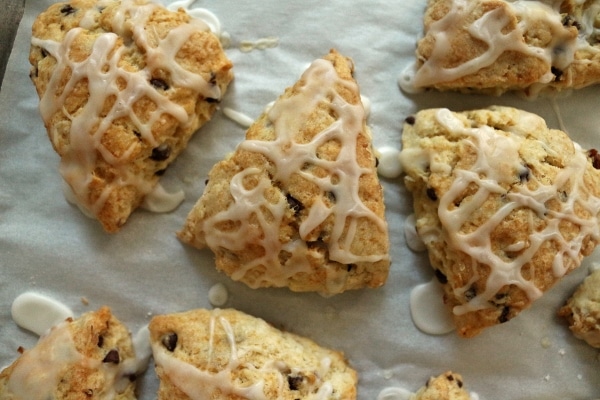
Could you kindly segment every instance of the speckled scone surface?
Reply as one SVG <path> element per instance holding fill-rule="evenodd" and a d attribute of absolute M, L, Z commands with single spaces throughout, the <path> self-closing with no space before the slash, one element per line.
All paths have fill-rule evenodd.
<path fill-rule="evenodd" d="M 193 133 L 211 117 L 232 78 L 232 65 L 223 52 L 219 40 L 202 22 L 193 19 L 182 10 L 174 12 L 143 0 L 104 1 L 74 0 L 68 3 L 56 3 L 36 18 L 32 30 L 32 44 L 29 59 L 32 66 L 30 76 L 40 97 L 40 111 L 52 145 L 61 158 L 60 172 L 74 196 L 74 201 L 87 213 L 98 219 L 107 232 L 116 232 L 125 223 L 129 215 L 155 187 L 162 173 L 184 148 Z"/>
<path fill-rule="evenodd" d="M 160 382 L 158 399 L 191 399 L 197 391 L 202 391 L 206 397 L 214 400 L 227 399 L 259 398 L 284 400 L 303 399 L 356 399 L 357 374 L 349 365 L 341 353 L 321 347 L 309 339 L 278 330 L 260 319 L 233 309 L 218 309 L 212 310 L 198 309 L 180 313 L 156 316 L 151 321 L 149 326 L 153 353 Z"/>
<path fill-rule="evenodd" d="M 215 253 L 217 267 L 235 280 L 241 281 L 252 287 L 287 287 L 295 291 L 315 291 L 331 294 L 364 287 L 379 287 L 386 281 L 390 262 L 387 226 L 384 217 L 383 193 L 376 172 L 370 133 L 366 125 L 358 87 L 352 76 L 353 66 L 351 61 L 334 50 L 327 56 L 314 62 L 293 87 L 287 89 L 270 110 L 262 114 L 246 133 L 246 137 L 233 154 L 213 167 L 204 193 L 190 213 L 179 235 L 182 241 L 199 248 L 208 247 Z"/>
<path fill-rule="evenodd" d="M 594 1 L 578 2 L 567 0 L 550 5 L 543 1 L 515 2 L 500 0 L 429 0 L 424 19 L 425 36 L 418 42 L 416 55 L 418 71 L 415 82 L 417 86 L 447 90 L 472 91 L 499 94 L 511 90 L 523 91 L 533 97 L 542 87 L 558 90 L 582 87 L 600 82 L 600 18 L 598 3 Z"/>
<path fill-rule="evenodd" d="M 108 307 L 103 307 L 96 311 L 86 313 L 74 320 L 69 320 L 51 329 L 34 348 L 24 351 L 20 357 L 0 374 L 0 398 L 4 400 L 31 398 L 40 398 L 45 395 L 57 400 L 78 400 L 114 398 L 118 400 L 135 399 L 135 355 L 130 335 L 126 327 L 114 317 Z"/>
<path fill-rule="evenodd" d="M 487 327 L 507 321 L 526 308 L 567 273 L 578 266 L 583 257 L 590 254 L 599 241 L 598 214 L 600 210 L 600 175 L 597 152 L 583 150 L 561 131 L 549 129 L 541 117 L 509 107 L 493 107 L 487 109 L 454 113 L 446 109 L 424 110 L 407 119 L 403 129 L 401 159 L 406 176 L 404 182 L 413 195 L 417 231 L 428 249 L 430 261 L 445 291 L 444 301 L 452 310 L 459 334 L 466 337 L 474 336 Z"/>
<path fill-rule="evenodd" d="M 600 348 L 600 270 L 596 270 L 589 275 L 559 311 L 559 315 L 563 317 L 568 321 L 570 329 L 576 337 L 586 341 L 589 345 L 596 348 Z"/>
<path fill-rule="evenodd" d="M 432 377 L 428 380 L 426 385 L 417 391 L 414 396 L 411 397 L 411 400 L 470 400 L 471 398 L 470 394 L 463 387 L 462 375 L 448 371 L 436 377 Z"/>

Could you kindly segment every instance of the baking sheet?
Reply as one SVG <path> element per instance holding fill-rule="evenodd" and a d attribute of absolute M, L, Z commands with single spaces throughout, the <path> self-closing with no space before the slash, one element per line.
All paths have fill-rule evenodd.
<path fill-rule="evenodd" d="M 600 260 L 598 250 L 530 309 L 508 323 L 489 329 L 474 339 L 460 339 L 454 334 L 433 336 L 422 333 L 412 324 L 409 308 L 410 289 L 432 277 L 426 254 L 413 252 L 406 246 L 402 224 L 411 211 L 411 200 L 400 179 L 382 179 L 392 246 L 392 267 L 388 283 L 380 289 L 355 291 L 327 298 L 314 294 L 297 294 L 284 289 L 250 289 L 216 271 L 211 253 L 183 246 L 174 235 L 201 194 L 209 168 L 243 139 L 244 129 L 219 111 L 210 123 L 199 131 L 186 150 L 163 176 L 162 183 L 168 190 L 184 190 L 187 199 L 174 211 L 163 215 L 137 210 L 119 234 L 110 235 L 64 200 L 58 168 L 58 157 L 52 150 L 37 110 L 38 99 L 29 78 L 28 51 L 32 19 L 52 2 L 29 0 L 19 28 L 0 95 L 0 367 L 16 359 L 18 346 L 33 347 L 37 336 L 17 327 L 10 317 L 11 301 L 27 290 L 51 296 L 72 308 L 76 314 L 107 305 L 134 333 L 154 315 L 210 306 L 207 291 L 216 283 L 224 283 L 230 295 L 225 307 L 234 307 L 333 348 L 342 350 L 360 375 L 358 398 L 373 399 L 386 387 L 401 387 L 415 392 L 430 377 L 450 369 L 463 375 L 466 387 L 484 399 L 591 399 L 600 397 L 599 352 L 574 338 L 554 313 L 588 272 L 589 265 Z M 600 147 L 600 115 L 597 111 L 599 88 L 589 88 L 555 99 L 524 100 L 512 95 L 500 97 L 430 93 L 408 96 L 398 89 L 397 80 L 405 66 L 413 61 L 415 41 L 420 32 L 425 1 L 308 1 L 297 2 L 220 0 L 194 3 L 215 12 L 232 41 L 227 53 L 234 63 L 236 77 L 222 105 L 254 118 L 289 85 L 293 84 L 310 62 L 334 48 L 353 58 L 361 91 L 373 103 L 369 121 L 376 146 L 400 147 L 401 123 L 406 116 L 425 107 L 449 107 L 455 110 L 499 104 L 516 106 L 542 115 L 551 127 L 563 127 L 585 148 Z M 154 399 L 158 382 L 151 368 L 140 382 L 139 399 Z M 277 46 L 243 52 L 242 42 L 256 42 L 266 38 Z"/>

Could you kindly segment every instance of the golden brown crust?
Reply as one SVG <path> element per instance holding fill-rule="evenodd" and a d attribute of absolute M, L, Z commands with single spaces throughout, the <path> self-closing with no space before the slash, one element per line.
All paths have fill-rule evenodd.
<path fill-rule="evenodd" d="M 140 33 L 134 34 L 130 25 L 137 23 L 128 11 L 124 17 L 122 31 L 116 30 L 114 23 L 119 20 L 123 11 L 119 0 L 100 8 L 95 0 L 75 0 L 55 4 L 36 18 L 32 29 L 33 41 L 29 58 L 32 67 L 30 76 L 41 99 L 45 96 L 55 96 L 49 102 L 61 102 L 65 90 L 69 91 L 63 106 L 43 118 L 53 147 L 62 158 L 62 174 L 74 191 L 79 191 L 79 202 L 101 222 L 107 232 L 116 232 L 123 225 L 132 211 L 140 205 L 146 195 L 157 183 L 161 174 L 185 147 L 192 134 L 209 119 L 216 109 L 219 99 L 205 98 L 203 94 L 176 81 L 177 68 L 182 68 L 218 88 L 222 96 L 233 77 L 231 70 L 232 66 L 222 49 L 218 38 L 210 32 L 198 30 L 183 43 L 172 59 L 167 53 L 164 63 L 167 67 L 149 70 L 151 51 L 174 30 L 191 24 L 191 17 L 183 11 L 173 12 L 157 5 L 148 16 L 143 27 L 144 40 L 140 40 Z M 120 54 L 117 64 L 109 67 L 111 72 L 106 72 L 106 97 L 100 94 L 103 88 L 90 87 L 88 77 L 100 72 L 87 70 L 81 79 L 74 77 L 72 68 L 57 61 L 57 57 L 67 58 L 73 62 L 83 62 L 91 58 L 91 53 L 112 40 L 113 34 L 117 36 L 114 46 L 107 55 Z M 89 125 L 89 135 L 102 135 L 94 143 L 96 150 L 85 156 L 71 154 L 80 150 L 72 139 L 81 132 L 72 132 L 73 119 L 85 111 L 90 119 L 97 118 L 97 123 Z M 79 165 L 76 174 L 90 174 L 84 188 L 74 182 L 73 173 L 65 164 Z M 49 43 L 64 43 L 69 37 L 70 48 L 59 48 L 54 56 L 45 46 Z M 158 119 L 152 115 L 164 98 L 172 105 Z M 88 172 L 76 157 L 90 158 L 94 164 Z M 129 96 L 138 96 L 125 110 L 118 111 L 120 101 L 129 100 Z M 143 97 L 139 92 L 140 83 L 135 79 L 149 79 Z M 171 111 L 176 107 L 187 114 L 187 121 L 182 120 Z M 150 128 L 140 128 L 145 123 L 151 124 Z M 146 3 L 139 1 L 141 9 Z M 92 100 L 104 103 L 91 104 Z M 72 38 L 76 29 L 81 30 Z"/>
<path fill-rule="evenodd" d="M 327 399 L 356 399 L 357 375 L 340 352 L 323 348 L 310 340 L 275 328 L 262 320 L 233 309 L 215 310 L 198 309 L 181 313 L 157 316 L 152 319 L 149 326 L 157 373 L 160 380 L 158 399 L 190 399 L 176 384 L 178 379 L 164 364 L 162 357 L 174 358 L 193 367 L 204 378 L 191 380 L 195 389 L 201 387 L 209 398 L 215 400 L 242 399 L 244 389 L 254 386 L 263 388 L 262 392 L 267 399 L 313 399 L 319 390 L 327 390 L 330 384 L 332 392 Z M 195 373 L 188 373 L 188 378 Z"/>

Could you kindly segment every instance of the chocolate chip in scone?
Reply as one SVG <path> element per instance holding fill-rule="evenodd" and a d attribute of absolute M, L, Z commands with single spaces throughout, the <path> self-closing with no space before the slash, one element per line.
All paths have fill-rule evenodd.
<path fill-rule="evenodd" d="M 405 118 L 405 123 L 409 124 L 410 125 L 414 125 L 416 121 L 416 120 L 414 116 L 409 116 Z"/>
<path fill-rule="evenodd" d="M 554 76 L 554 81 L 560 81 L 563 74 L 563 71 L 555 67 L 551 67 L 551 72 Z"/>
<path fill-rule="evenodd" d="M 581 24 L 570 15 L 568 14 L 563 14 L 562 19 L 562 25 L 566 27 L 576 27 L 579 31 L 581 28 Z"/>
<path fill-rule="evenodd" d="M 469 301 L 476 297 L 477 293 L 477 290 L 474 284 L 468 289 L 466 290 L 464 294 L 467 301 Z"/>
<path fill-rule="evenodd" d="M 519 175 L 519 179 L 520 183 L 525 183 L 528 181 L 529 181 L 531 173 L 530 169 L 526 166 L 523 166 L 524 169 L 520 171 Z"/>
<path fill-rule="evenodd" d="M 156 176 L 163 176 L 165 174 L 166 170 L 166 168 L 158 170 L 155 173 Z"/>
<path fill-rule="evenodd" d="M 215 103 L 219 103 L 220 101 L 220 99 L 218 99 L 207 97 L 209 98 L 205 98 L 205 101 L 208 103 L 214 104 Z"/>
<path fill-rule="evenodd" d="M 208 80 L 209 84 L 210 84 L 214 86 L 217 83 L 216 76 L 215 72 L 211 71 L 209 81 Z"/>
<path fill-rule="evenodd" d="M 173 352 L 175 349 L 177 345 L 178 339 L 178 335 L 175 333 L 171 333 L 169 334 L 164 336 L 161 341 L 163 345 L 168 351 Z"/>
<path fill-rule="evenodd" d="M 592 164 L 595 169 L 600 169 L 600 153 L 595 149 L 590 149 L 588 152 L 588 158 L 589 156 L 592 160 Z"/>
<path fill-rule="evenodd" d="M 429 188 L 426 189 L 426 193 L 428 198 L 433 201 L 436 201 L 438 198 L 434 188 L 429 187 Z"/>
<path fill-rule="evenodd" d="M 155 161 L 162 161 L 166 160 L 170 157 L 171 153 L 171 147 L 164 143 L 153 149 L 150 158 Z"/>
<path fill-rule="evenodd" d="M 500 323 L 504 323 L 508 321 L 510 318 L 509 319 L 510 307 L 508 306 L 504 306 L 506 307 L 503 307 L 502 311 L 498 319 L 498 320 Z"/>
<path fill-rule="evenodd" d="M 77 10 L 70 5 L 71 4 L 67 4 L 61 8 L 60 11 L 62 14 L 69 15 L 75 13 Z"/>
<path fill-rule="evenodd" d="M 139 139 L 141 139 L 142 136 L 140 132 L 136 130 L 133 130 L 133 134 Z"/>
<path fill-rule="evenodd" d="M 150 80 L 150 84 L 157 89 L 166 90 L 170 89 L 169 88 L 169 84 L 168 86 L 167 82 L 162 79 L 158 78 L 151 78 Z"/>
<path fill-rule="evenodd" d="M 437 279 L 441 284 L 445 284 L 448 283 L 448 280 L 445 274 L 440 270 L 439 269 L 435 269 L 435 275 Z"/>
<path fill-rule="evenodd" d="M 98 338 L 98 344 L 97 342 L 98 347 L 102 348 L 104 343 L 104 336 L 102 335 L 101 334 Z"/>
<path fill-rule="evenodd" d="M 303 377 L 300 375 L 288 375 L 287 379 L 290 390 L 299 390 L 301 385 L 303 381 Z"/>
<path fill-rule="evenodd" d="M 352 271 L 352 270 L 357 268 L 357 265 L 355 264 L 347 264 L 347 270 L 348 272 Z"/>
<path fill-rule="evenodd" d="M 336 203 L 337 199 L 335 193 L 331 191 L 327 191 L 325 194 L 325 195 L 332 203 Z"/>
<path fill-rule="evenodd" d="M 287 195 L 286 193 L 286 199 L 290 208 L 294 211 L 295 216 L 298 216 L 300 212 L 304 209 L 304 205 L 298 200 L 288 193 Z"/>
<path fill-rule="evenodd" d="M 104 363 L 108 363 L 119 364 L 120 360 L 119 351 L 115 349 L 111 349 L 106 355 L 102 361 Z"/>

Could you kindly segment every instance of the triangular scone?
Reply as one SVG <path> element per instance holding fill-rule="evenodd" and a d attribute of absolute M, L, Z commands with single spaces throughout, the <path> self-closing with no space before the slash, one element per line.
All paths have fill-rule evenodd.
<path fill-rule="evenodd" d="M 16 361 L 0 373 L 0 398 L 4 400 L 31 399 L 53 399 L 70 400 L 93 399 L 135 399 L 135 381 L 137 369 L 137 364 L 131 338 L 128 329 L 112 315 L 109 307 L 102 307 L 98 311 L 86 313 L 74 320 L 69 319 L 50 329 L 32 349 L 24 351 Z"/>
<path fill-rule="evenodd" d="M 216 400 L 239 399 L 292 400 L 329 399 L 350 400 L 356 398 L 357 375 L 340 352 L 321 347 L 309 339 L 276 329 L 263 320 L 232 309 L 214 310 L 199 309 L 181 313 L 157 316 L 152 319 L 149 325 L 151 345 L 157 373 L 160 380 L 158 399 L 172 400 L 204 398 Z"/>
<path fill-rule="evenodd" d="M 598 2 L 576 0 L 553 1 L 455 0 L 430 0 L 424 18 L 424 36 L 418 43 L 416 55 L 417 59 L 417 69 L 412 85 L 418 88 L 435 88 L 441 90 L 451 90 L 484 92 L 499 94 L 511 90 L 522 91 L 533 97 L 542 89 L 558 90 L 583 87 L 600 82 L 600 31 L 598 27 Z"/>
<path fill-rule="evenodd" d="M 549 129 L 542 118 L 536 115 L 508 107 L 493 108 L 455 113 L 445 109 L 424 110 L 407 119 L 403 129 L 401 158 L 407 188 L 413 193 L 417 231 L 427 247 L 431 263 L 445 291 L 445 302 L 452 309 L 459 335 L 470 338 L 487 327 L 508 321 L 538 298 L 563 276 L 578 266 L 584 256 L 590 254 L 600 240 L 599 215 L 600 209 L 600 161 L 595 151 L 585 152 L 562 131 Z"/>
<path fill-rule="evenodd" d="M 61 158 L 60 172 L 79 207 L 86 213 L 97 218 L 107 232 L 116 232 L 126 221 L 131 212 L 156 189 L 159 177 L 183 149 L 194 132 L 210 118 L 232 78 L 232 65 L 225 55 L 218 39 L 203 22 L 192 18 L 182 10 L 173 12 L 144 0 L 118 0 L 107 2 L 91 0 L 73 0 L 69 3 L 57 3 L 38 16 L 33 25 L 30 59 L 32 66 L 30 76 L 40 97 L 40 112 L 53 146 Z"/>
<path fill-rule="evenodd" d="M 375 160 L 358 87 L 352 76 L 353 66 L 351 61 L 333 50 L 327 56 L 314 62 L 295 85 L 287 90 L 247 131 L 246 137 L 233 154 L 213 167 L 204 193 L 189 214 L 179 237 L 185 242 L 199 248 L 208 247 L 215 253 L 217 267 L 235 280 L 244 282 L 251 287 L 288 287 L 294 291 L 316 291 L 326 294 L 334 294 L 350 289 L 381 286 L 386 280 L 389 268 L 388 233 L 384 213 L 383 193 L 376 173 Z"/>

